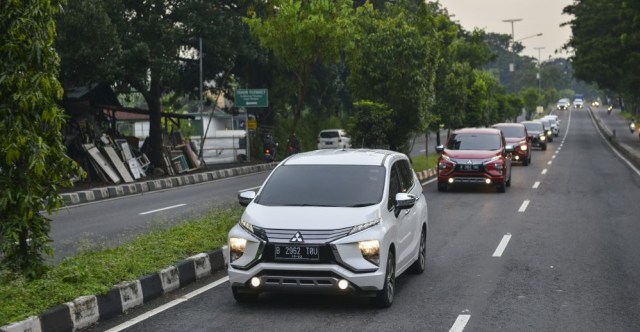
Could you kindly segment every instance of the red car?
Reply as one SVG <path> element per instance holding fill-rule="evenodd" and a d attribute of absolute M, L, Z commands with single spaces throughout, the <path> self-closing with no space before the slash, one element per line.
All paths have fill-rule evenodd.
<path fill-rule="evenodd" d="M 507 145 L 513 145 L 515 150 L 513 154 L 512 161 L 521 162 L 523 166 L 528 166 L 531 162 L 531 142 L 526 127 L 520 123 L 501 123 L 491 126 L 494 128 L 499 129 L 503 132 Z"/>
<path fill-rule="evenodd" d="M 510 155 L 515 151 L 513 145 L 507 145 L 503 132 L 494 128 L 467 128 L 453 131 L 445 146 L 440 145 L 435 148 L 441 155 L 438 161 L 438 191 L 447 191 L 451 185 L 460 184 L 473 184 L 489 186 L 495 186 L 502 194 L 511 183 L 511 162 Z"/>

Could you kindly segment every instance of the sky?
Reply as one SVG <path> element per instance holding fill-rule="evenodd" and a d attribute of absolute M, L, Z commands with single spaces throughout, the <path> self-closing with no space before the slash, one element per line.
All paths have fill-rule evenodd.
<path fill-rule="evenodd" d="M 569 40 L 571 33 L 570 27 L 559 27 L 563 23 L 569 21 L 572 17 L 562 14 L 563 8 L 573 3 L 573 0 L 439 0 L 440 4 L 447 9 L 449 15 L 455 15 L 451 19 L 460 23 L 465 29 L 470 31 L 477 27 L 489 32 L 499 33 L 511 35 L 511 23 L 503 22 L 503 20 L 522 19 L 522 21 L 514 23 L 514 39 L 527 38 L 521 41 L 525 48 L 523 54 L 538 59 L 538 52 L 542 61 L 548 60 L 549 57 L 556 58 L 561 57 L 565 58 L 570 55 L 560 49 Z M 543 36 L 526 38 L 541 33 Z M 538 47 L 545 47 L 540 51 L 533 49 Z M 555 53 L 556 49 L 560 53 Z"/>

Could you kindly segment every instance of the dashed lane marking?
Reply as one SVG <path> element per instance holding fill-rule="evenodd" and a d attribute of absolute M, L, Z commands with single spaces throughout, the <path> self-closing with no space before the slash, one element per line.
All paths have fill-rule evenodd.
<path fill-rule="evenodd" d="M 493 257 L 501 257 L 508 244 L 510 240 L 512 235 L 511 234 L 507 234 L 505 235 L 504 235 L 498 246 L 494 252 L 492 256 Z"/>
<path fill-rule="evenodd" d="M 471 316 L 467 314 L 462 314 L 457 317 L 457 318 L 453 325 L 449 331 L 450 332 L 461 332 L 463 331 Z"/>
<path fill-rule="evenodd" d="M 541 173 L 542 175 L 546 174 L 548 170 L 547 169 L 543 169 Z"/>
<path fill-rule="evenodd" d="M 519 212 L 525 212 L 530 202 L 530 200 L 524 200 L 521 206 L 518 211 Z M 539 182 L 535 182 L 538 184 L 539 186 Z M 533 186 L 537 188 L 535 184 Z"/>
<path fill-rule="evenodd" d="M 532 187 L 533 189 L 537 189 L 539 187 L 540 183 L 540 181 L 536 181 L 533 185 Z"/>
<path fill-rule="evenodd" d="M 176 208 L 181 207 L 187 205 L 183 203 L 184 204 L 179 204 L 167 207 L 154 210 L 143 212 L 139 213 L 139 215 L 144 215 L 153 213 L 162 211 Z"/>

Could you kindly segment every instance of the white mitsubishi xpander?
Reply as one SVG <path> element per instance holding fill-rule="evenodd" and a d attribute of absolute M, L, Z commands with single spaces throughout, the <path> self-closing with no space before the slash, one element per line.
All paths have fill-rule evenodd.
<path fill-rule="evenodd" d="M 407 270 L 422 274 L 426 264 L 426 242 L 428 230 L 427 203 L 418 179 L 404 154 L 383 150 L 319 150 L 292 156 L 282 162 L 274 169 L 258 192 L 248 191 L 239 194 L 239 203 L 247 207 L 238 224 L 231 229 L 229 235 L 229 279 L 235 299 L 240 302 L 256 300 L 261 292 L 286 292 L 291 291 L 314 292 L 351 293 L 370 295 L 380 307 L 388 307 L 393 303 L 396 277 Z"/>

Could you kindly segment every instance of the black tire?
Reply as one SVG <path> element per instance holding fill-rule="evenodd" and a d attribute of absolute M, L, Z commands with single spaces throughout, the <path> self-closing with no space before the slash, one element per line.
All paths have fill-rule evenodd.
<path fill-rule="evenodd" d="M 426 267 L 426 232 L 424 228 L 421 233 L 420 243 L 418 247 L 418 257 L 416 261 L 410 266 L 409 271 L 414 274 L 421 274 L 425 271 Z"/>
<path fill-rule="evenodd" d="M 524 160 L 523 158 L 522 165 L 524 166 L 528 166 L 530 162 L 530 159 L 529 158 L 525 158 Z"/>
<path fill-rule="evenodd" d="M 437 187 L 438 185 L 438 191 L 441 192 L 446 192 L 448 189 L 448 185 L 445 183 L 438 182 Z"/>
<path fill-rule="evenodd" d="M 255 292 L 241 292 L 240 287 L 234 286 L 232 286 L 232 293 L 235 300 L 239 303 L 250 303 L 254 302 L 258 299 L 259 295 L 259 293 Z"/>
<path fill-rule="evenodd" d="M 378 307 L 383 308 L 387 308 L 392 305 L 395 291 L 395 256 L 393 252 L 389 251 L 387 259 L 385 278 L 383 289 L 376 293 L 375 302 Z"/>
<path fill-rule="evenodd" d="M 547 147 L 546 142 L 545 144 L 541 146 L 541 150 L 544 151 L 548 150 L 547 149 Z"/>
<path fill-rule="evenodd" d="M 506 185 L 504 181 L 503 183 L 502 183 L 496 187 L 498 193 L 505 193 L 506 191 Z"/>

